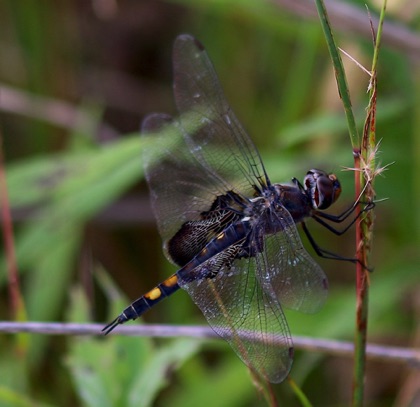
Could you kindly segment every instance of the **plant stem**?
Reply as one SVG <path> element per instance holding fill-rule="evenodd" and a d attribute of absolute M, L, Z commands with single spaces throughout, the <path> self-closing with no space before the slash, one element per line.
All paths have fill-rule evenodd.
<path fill-rule="evenodd" d="M 354 159 L 355 179 L 355 198 L 359 200 L 363 191 L 362 202 L 373 202 L 375 193 L 372 184 L 376 172 L 375 167 L 376 137 L 376 100 L 377 96 L 376 79 L 376 73 L 382 29 L 386 6 L 386 0 L 384 0 L 379 21 L 378 32 L 376 38 L 372 26 L 372 32 L 374 40 L 374 51 L 369 88 L 369 102 L 361 145 L 352 111 L 350 96 L 343 66 L 339 52 L 334 40 L 325 6 L 322 0 L 315 0 L 318 12 L 333 64 L 338 88 L 346 115 Z M 358 407 L 363 405 L 368 317 L 369 282 L 369 273 L 364 265 L 368 265 L 368 255 L 370 251 L 370 243 L 372 239 L 372 229 L 374 217 L 373 211 L 369 211 L 362 221 L 356 223 L 356 256 L 358 260 L 356 264 L 356 328 L 354 342 L 355 349 L 354 354 L 353 389 L 353 406 Z M 360 213 L 360 206 L 358 205 L 356 216 Z"/>
<path fill-rule="evenodd" d="M 335 43 L 328 16 L 323 0 L 315 0 L 317 10 L 319 15 L 329 51 L 333 64 L 339 94 L 342 101 L 347 121 L 351 143 L 354 150 L 357 146 L 361 145 L 352 108 L 349 90 L 343 65 L 339 51 Z"/>
<path fill-rule="evenodd" d="M 356 274 L 356 291 L 357 295 L 356 312 L 355 351 L 353 378 L 353 407 L 363 406 L 364 384 L 364 377 L 366 358 L 366 348 L 368 317 L 369 281 L 369 272 L 360 264 L 368 264 L 368 256 L 370 252 L 372 237 L 372 231 L 374 219 L 374 214 L 371 210 L 356 226 L 356 237 L 357 257 L 361 263 L 357 263 Z M 362 200 L 370 202 L 376 197 L 373 188 L 373 181 L 376 174 L 375 165 L 376 141 L 376 113 L 377 91 L 377 64 L 387 0 L 384 0 L 381 11 L 376 38 L 372 27 L 374 46 L 374 52 L 371 71 L 371 80 L 369 86 L 369 101 L 363 134 L 360 155 L 355 156 L 355 167 L 361 172 L 355 172 L 356 190 L 357 197 L 361 190 L 367 184 Z"/>

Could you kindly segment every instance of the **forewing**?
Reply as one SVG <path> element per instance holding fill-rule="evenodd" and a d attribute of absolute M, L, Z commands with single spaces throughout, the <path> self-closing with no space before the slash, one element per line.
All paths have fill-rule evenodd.
<path fill-rule="evenodd" d="M 144 173 L 150 189 L 152 207 L 155 214 L 160 233 L 165 243 L 177 232 L 186 221 L 200 219 L 201 212 L 209 210 L 217 195 L 219 182 L 205 169 L 189 151 L 179 126 L 168 114 L 153 114 L 146 117 L 142 124 L 142 133 L 144 144 L 143 153 Z"/>
<path fill-rule="evenodd" d="M 165 243 L 169 241 L 186 221 L 200 220 L 201 214 L 209 210 L 216 198 L 222 196 L 231 191 L 243 202 L 248 198 L 253 196 L 268 183 L 264 168 L 256 148 L 237 120 L 226 101 L 213 66 L 201 44 L 191 36 L 183 35 L 176 39 L 174 47 L 174 91 L 176 103 L 181 114 L 179 122 L 173 122 L 169 116 L 158 114 L 151 115 L 144 120 L 142 128 L 143 134 L 157 133 L 152 142 L 145 143 L 144 156 L 146 178 L 151 190 L 152 204 L 157 220 L 159 229 Z M 162 134 L 162 127 L 166 129 Z"/>
<path fill-rule="evenodd" d="M 231 190 L 248 197 L 255 193 L 253 185 L 260 187 L 266 185 L 268 181 L 262 161 L 256 148 L 250 138 L 242 127 L 226 100 L 213 66 L 202 44 L 189 35 L 181 35 L 175 41 L 173 54 L 174 76 L 174 94 L 177 107 L 181 115 L 180 121 L 185 130 L 185 136 L 191 152 L 224 186 L 224 190 Z M 198 130 L 194 131 L 188 130 L 191 126 Z"/>
<path fill-rule="evenodd" d="M 293 346 L 288 326 L 280 304 L 275 296 L 268 294 L 262 287 L 256 276 L 257 265 L 256 258 L 236 260 L 230 268 L 222 267 L 214 278 L 206 278 L 194 280 L 179 278 L 178 282 L 182 288 L 186 290 L 203 313 L 213 330 L 229 343 L 234 350 L 249 368 L 262 376 L 270 382 L 279 383 L 286 377 L 291 367 L 293 354 Z M 218 263 L 213 257 L 209 262 L 205 262 L 194 270 L 194 275 L 208 275 L 209 270 L 205 270 L 211 261 Z"/>
<path fill-rule="evenodd" d="M 273 293 L 281 304 L 284 307 L 306 313 L 315 313 L 324 305 L 328 292 L 328 280 L 320 266 L 316 263 L 303 246 L 295 224 L 289 212 L 284 208 L 280 206 L 275 211 L 271 209 L 262 217 L 260 227 L 255 229 L 252 241 L 261 247 L 261 239 L 263 243 L 263 251 L 257 255 L 257 277 L 267 293 Z M 274 225 L 280 232 L 273 234 L 264 234 L 263 232 Z"/>

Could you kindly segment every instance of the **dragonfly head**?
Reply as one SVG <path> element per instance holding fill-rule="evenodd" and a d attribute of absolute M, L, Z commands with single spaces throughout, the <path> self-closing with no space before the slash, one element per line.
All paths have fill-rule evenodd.
<path fill-rule="evenodd" d="M 304 179 L 304 187 L 310 198 L 313 208 L 323 210 L 331 206 L 338 198 L 341 192 L 341 186 L 335 174 L 328 174 L 321 170 L 313 169 L 308 171 Z"/>

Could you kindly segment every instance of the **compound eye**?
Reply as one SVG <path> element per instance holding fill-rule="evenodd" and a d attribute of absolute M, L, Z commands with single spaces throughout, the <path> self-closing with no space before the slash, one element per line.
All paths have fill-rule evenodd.
<path fill-rule="evenodd" d="M 338 198 L 341 192 L 341 186 L 337 178 L 334 174 L 328 174 L 324 171 L 313 169 L 308 172 L 304 180 L 305 189 L 307 190 L 310 196 L 313 209 L 319 209 L 321 210 L 326 209 L 334 203 Z"/>

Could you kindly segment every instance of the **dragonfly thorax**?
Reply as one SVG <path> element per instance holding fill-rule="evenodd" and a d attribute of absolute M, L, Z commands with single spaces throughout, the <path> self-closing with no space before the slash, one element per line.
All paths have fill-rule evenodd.
<path fill-rule="evenodd" d="M 272 203 L 271 208 L 272 211 L 281 213 L 284 208 L 290 213 L 295 223 L 298 223 L 304 220 L 305 218 L 310 217 L 313 209 L 311 203 L 311 201 L 303 186 L 298 183 L 294 185 L 284 184 L 273 184 L 273 188 L 276 192 L 276 196 Z"/>

